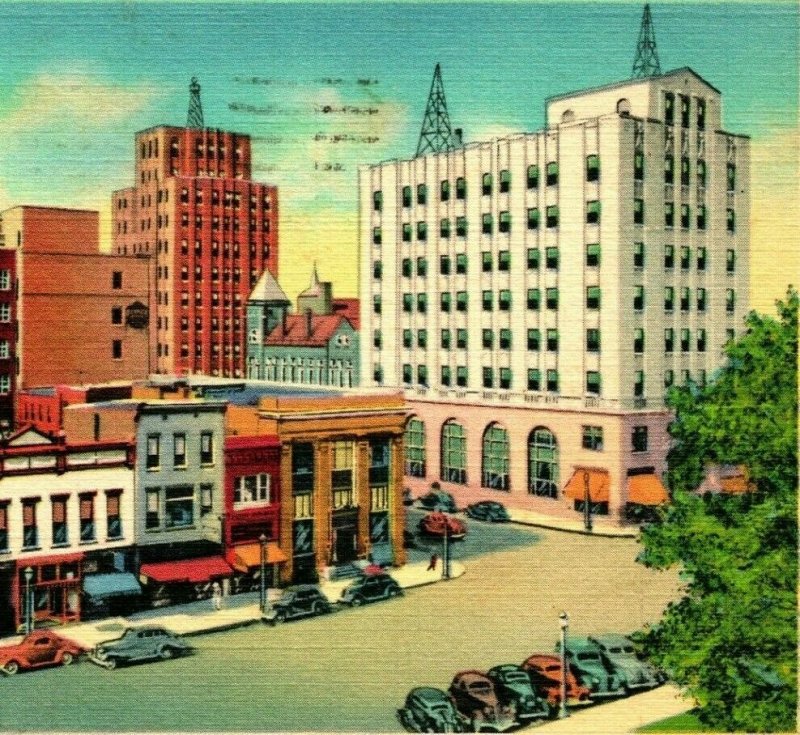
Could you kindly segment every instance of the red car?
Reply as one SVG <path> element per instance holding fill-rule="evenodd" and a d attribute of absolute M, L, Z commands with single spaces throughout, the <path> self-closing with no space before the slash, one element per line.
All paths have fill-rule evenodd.
<path fill-rule="evenodd" d="M 561 660 L 558 656 L 534 654 L 522 663 L 522 668 L 528 672 L 533 688 L 542 696 L 546 698 L 552 712 L 560 706 L 561 688 Z M 586 687 L 580 685 L 572 672 L 568 669 L 566 681 L 567 687 L 567 704 L 590 703 L 590 690 Z"/>
<path fill-rule="evenodd" d="M 421 533 L 432 536 L 443 537 L 447 528 L 448 539 L 452 541 L 463 540 L 467 531 L 467 527 L 465 523 L 458 519 L 447 515 L 438 511 L 427 514 L 419 523 L 419 529 Z"/>
<path fill-rule="evenodd" d="M 15 675 L 19 670 L 32 669 L 55 664 L 67 665 L 71 664 L 82 654 L 89 650 L 77 644 L 50 631 L 45 630 L 33 632 L 27 636 L 17 645 L 0 647 L 0 671 L 7 675 Z"/>

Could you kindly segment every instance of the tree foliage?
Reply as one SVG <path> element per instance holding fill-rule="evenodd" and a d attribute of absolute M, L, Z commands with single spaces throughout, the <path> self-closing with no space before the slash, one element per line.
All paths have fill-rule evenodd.
<path fill-rule="evenodd" d="M 698 701 L 702 723 L 720 731 L 794 732 L 797 700 L 797 389 L 798 293 L 790 288 L 784 301 L 777 302 L 778 318 L 751 313 L 746 319 L 746 334 L 726 346 L 727 362 L 707 387 L 687 386 L 671 391 L 668 400 L 676 415 L 670 429 L 674 445 L 668 457 L 668 480 L 674 499 L 658 521 L 643 530 L 640 562 L 661 569 L 678 565 L 685 581 L 682 599 L 669 605 L 660 623 L 644 632 L 642 640 L 647 653 Z M 739 495 L 697 494 L 708 463 L 744 465 L 756 490 Z"/>

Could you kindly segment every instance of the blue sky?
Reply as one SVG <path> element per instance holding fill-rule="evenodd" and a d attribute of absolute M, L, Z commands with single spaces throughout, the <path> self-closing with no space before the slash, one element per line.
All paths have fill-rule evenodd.
<path fill-rule="evenodd" d="M 288 279 L 305 279 L 310 260 L 324 254 L 327 241 L 346 242 L 355 236 L 355 189 L 357 164 L 413 155 L 433 67 L 441 62 L 452 123 L 464 128 L 466 140 L 541 127 L 546 96 L 629 77 L 641 14 L 640 3 L 286 3 L 66 3 L 6 3 L 0 35 L 0 210 L 21 202 L 106 208 L 111 190 L 132 184 L 133 132 L 160 123 L 184 123 L 191 75 L 200 77 L 206 124 L 253 134 L 255 178 L 279 185 Z M 689 65 L 723 92 L 725 128 L 753 136 L 753 147 L 783 145 L 798 121 L 798 9 L 796 3 L 666 3 L 651 5 L 662 70 Z M 342 286 L 353 293 L 354 263 Z M 302 248 L 307 257 L 290 258 L 288 248 Z"/>

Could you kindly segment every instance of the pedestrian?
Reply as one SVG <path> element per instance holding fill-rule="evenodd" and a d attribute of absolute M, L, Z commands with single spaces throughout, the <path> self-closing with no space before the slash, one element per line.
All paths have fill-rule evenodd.
<path fill-rule="evenodd" d="M 222 589 L 219 583 L 216 580 L 212 585 L 212 598 L 213 608 L 216 610 L 221 610 L 222 606 Z"/>
<path fill-rule="evenodd" d="M 430 562 L 427 571 L 435 571 L 438 559 L 438 555 L 435 553 L 433 553 L 430 558 Z"/>

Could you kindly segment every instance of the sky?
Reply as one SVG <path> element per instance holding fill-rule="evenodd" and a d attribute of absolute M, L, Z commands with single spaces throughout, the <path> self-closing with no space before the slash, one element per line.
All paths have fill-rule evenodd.
<path fill-rule="evenodd" d="M 253 138 L 253 179 L 278 185 L 280 202 L 280 281 L 290 298 L 307 285 L 315 260 L 322 278 L 333 281 L 336 295 L 357 295 L 357 166 L 414 154 L 434 65 L 441 64 L 451 122 L 470 141 L 543 128 L 547 96 L 630 78 L 641 15 L 641 3 L 523 2 L 250 3 L 4 2 L 0 39 L 0 210 L 22 203 L 100 209 L 103 243 L 110 243 L 110 192 L 133 184 L 133 133 L 156 124 L 185 124 L 190 76 L 199 78 L 206 125 L 250 134 Z M 651 3 L 662 70 L 690 66 L 722 92 L 724 129 L 752 137 L 752 306 L 766 311 L 800 272 L 800 213 L 798 206 L 798 5 L 794 2 L 750 3 Z"/>

